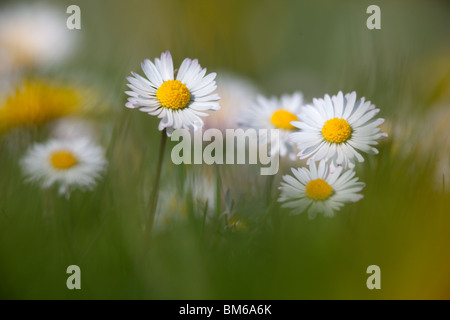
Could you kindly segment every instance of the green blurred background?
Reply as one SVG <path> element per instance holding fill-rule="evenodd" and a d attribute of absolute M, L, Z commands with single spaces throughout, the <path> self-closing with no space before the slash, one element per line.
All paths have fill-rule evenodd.
<path fill-rule="evenodd" d="M 75 32 L 83 38 L 69 61 L 39 72 L 39 76 L 55 79 L 73 79 L 98 91 L 104 109 L 93 117 L 110 162 L 106 176 L 92 193 L 75 192 L 68 201 L 57 196 L 53 189 L 43 191 L 32 185 L 24 185 L 18 162 L 21 151 L 8 152 L 7 142 L 0 141 L 0 297 L 6 299 L 394 299 L 450 299 L 450 179 L 438 159 L 450 157 L 450 5 L 448 1 L 274 1 L 262 0 L 72 1 L 46 1 L 64 13 L 68 5 L 77 4 L 81 7 L 82 29 Z M 381 111 L 389 137 L 379 145 L 380 155 L 368 157 L 363 165 L 357 166 L 357 175 L 367 184 L 362 201 L 346 206 L 331 219 L 320 216 L 310 221 L 306 215 L 291 216 L 276 203 L 281 175 L 302 163 L 284 163 L 274 181 L 258 175 L 258 168 L 242 166 L 174 166 L 170 160 L 170 142 L 163 167 L 159 212 L 168 211 L 186 217 L 182 222 L 176 221 L 166 230 L 154 234 L 147 249 L 142 242 L 142 228 L 148 209 L 148 199 L 155 174 L 159 141 L 158 120 L 139 112 L 124 108 L 127 77 L 132 70 L 141 74 L 140 63 L 146 58 L 153 59 L 169 49 L 177 66 L 186 57 L 196 58 L 210 71 L 230 71 L 252 80 L 266 96 L 302 91 L 307 101 L 325 94 L 355 91 L 373 102 Z M 205 203 L 193 198 L 198 183 L 185 190 L 186 177 L 208 175 L 217 187 L 211 221 L 204 223 Z M 70 291 L 66 286 L 66 267 L 73 264 L 80 266 L 82 289 Z M 375 3 L 381 7 L 381 30 L 366 29 L 367 7 Z M 366 268 L 373 264 L 381 267 L 381 290 L 368 290 Z M 231 228 L 224 212 L 242 220 L 244 228 Z"/>

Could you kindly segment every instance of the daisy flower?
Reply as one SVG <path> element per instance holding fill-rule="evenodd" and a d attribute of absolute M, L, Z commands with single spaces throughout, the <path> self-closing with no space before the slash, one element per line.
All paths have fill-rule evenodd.
<path fill-rule="evenodd" d="M 365 101 L 364 97 L 358 100 L 355 92 L 344 95 L 340 92 L 334 96 L 325 95 L 324 99 L 313 99 L 313 105 L 308 105 L 302 108 L 297 121 L 291 122 L 292 126 L 301 130 L 291 134 L 290 138 L 292 142 L 296 143 L 301 152 L 297 155 L 302 159 L 310 158 L 309 160 L 316 161 L 324 159 L 330 160 L 333 166 L 341 166 L 353 168 L 355 160 L 363 163 L 364 159 L 359 152 L 377 154 L 378 150 L 372 146 L 377 144 L 376 140 L 387 137 L 386 133 L 381 132 L 379 127 L 385 120 L 380 118 L 373 119 L 380 111 L 369 101 Z"/>
<path fill-rule="evenodd" d="M 358 202 L 364 196 L 357 193 L 362 190 L 365 184 L 358 181 L 355 177 L 355 172 L 351 169 L 346 170 L 341 167 L 337 167 L 331 174 L 328 166 L 322 159 L 316 167 L 316 162 L 310 161 L 309 169 L 305 168 L 292 169 L 294 176 L 284 175 L 280 186 L 281 194 L 278 201 L 284 203 L 282 207 L 293 208 L 292 214 L 298 214 L 308 209 L 309 218 L 314 218 L 317 213 L 322 213 L 326 216 L 333 217 L 334 211 L 338 211 L 347 202 Z"/>
<path fill-rule="evenodd" d="M 204 118 L 205 128 L 217 128 L 224 132 L 228 129 L 235 129 L 239 128 L 238 121 L 243 109 L 244 111 L 253 101 L 260 92 L 259 88 L 247 78 L 236 74 L 224 71 L 219 73 L 216 80 L 218 86 L 217 91 L 221 98 L 220 103 L 222 108 L 218 111 L 214 111 L 214 116 Z"/>
<path fill-rule="evenodd" d="M 260 140 L 260 144 L 270 143 L 271 156 L 278 152 L 283 157 L 287 155 L 294 161 L 297 152 L 294 144 L 289 140 L 289 136 L 296 128 L 290 123 L 298 120 L 297 114 L 300 110 L 303 104 L 303 96 L 299 91 L 291 95 L 284 95 L 279 99 L 274 97 L 266 98 L 262 96 L 258 96 L 256 102 L 251 105 L 248 109 L 242 112 L 242 119 L 240 125 L 247 128 L 264 129 L 279 129 L 279 139 L 269 139 L 263 136 Z"/>
<path fill-rule="evenodd" d="M 23 171 L 29 182 L 37 182 L 41 184 L 42 188 L 47 188 L 53 185 L 59 185 L 59 193 L 68 197 L 73 189 L 78 188 L 84 190 L 93 188 L 107 164 L 102 147 L 93 144 L 89 139 L 83 138 L 78 139 L 66 140 L 52 140 L 44 144 L 36 144 L 30 148 L 21 163 Z"/>
<path fill-rule="evenodd" d="M 216 87 L 215 78 L 217 73 L 211 73 L 206 76 L 206 68 L 202 69 L 197 59 L 193 60 L 185 58 L 177 72 L 174 71 L 171 53 L 167 51 L 162 54 L 160 59 L 156 58 L 154 63 L 147 59 L 142 64 L 142 68 L 146 78 L 132 72 L 133 77 L 128 77 L 129 84 L 126 85 L 132 90 L 125 93 L 130 96 L 125 106 L 129 108 L 140 108 L 140 110 L 161 119 L 158 129 L 160 130 L 167 129 L 167 134 L 170 136 L 173 130 L 182 128 L 194 130 L 203 127 L 203 121 L 199 116 L 208 116 L 207 110 L 213 111 L 221 109 L 217 101 L 220 99 L 218 94 L 212 94 Z"/>

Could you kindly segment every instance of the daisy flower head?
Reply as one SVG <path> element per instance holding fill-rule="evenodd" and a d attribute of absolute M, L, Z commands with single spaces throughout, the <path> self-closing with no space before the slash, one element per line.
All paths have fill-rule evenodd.
<path fill-rule="evenodd" d="M 313 105 L 307 105 L 303 107 L 299 115 L 299 120 L 291 123 L 295 127 L 301 130 L 291 134 L 290 138 L 292 142 L 296 143 L 300 151 L 298 155 L 301 159 L 309 158 L 308 161 L 317 161 L 328 158 L 333 166 L 354 167 L 355 159 L 359 162 L 365 161 L 360 152 L 377 154 L 378 150 L 372 146 L 379 144 L 376 140 L 387 137 L 386 133 L 381 132 L 379 127 L 385 120 L 378 118 L 374 119 L 380 110 L 376 108 L 370 101 L 365 101 L 364 97 L 358 100 L 355 92 L 344 95 L 340 92 L 334 96 L 325 95 L 324 99 L 313 99 Z"/>
<path fill-rule="evenodd" d="M 62 140 L 52 140 L 43 144 L 36 144 L 31 147 L 23 158 L 21 163 L 24 174 L 29 182 L 36 182 L 41 184 L 42 188 L 48 188 L 54 185 L 58 185 L 59 189 L 59 194 L 69 196 L 72 190 L 78 188 L 84 190 L 90 190 L 95 186 L 98 179 L 106 168 L 107 162 L 102 148 L 92 143 L 90 139 L 83 138 L 78 139 Z"/>
<path fill-rule="evenodd" d="M 334 216 L 334 211 L 338 211 L 347 202 L 356 202 L 363 198 L 363 195 L 358 194 L 365 186 L 364 182 L 359 182 L 352 169 L 345 169 L 342 167 L 337 167 L 331 174 L 329 166 L 323 159 L 316 167 L 315 161 L 311 161 L 308 168 L 291 169 L 294 176 L 288 175 L 283 176 L 283 180 L 280 187 L 281 193 L 278 201 L 284 203 L 281 207 L 292 208 L 292 214 L 298 214 L 307 210 L 309 218 L 314 218 L 319 212 L 329 217 Z"/>
<path fill-rule="evenodd" d="M 266 137 L 260 138 L 260 144 L 270 143 L 271 156 L 278 152 L 283 157 L 287 155 L 292 160 L 294 160 L 297 152 L 295 144 L 289 140 L 289 135 L 297 129 L 290 123 L 298 120 L 297 116 L 303 104 L 303 95 L 299 91 L 291 95 L 286 94 L 278 98 L 274 97 L 268 98 L 259 95 L 256 100 L 248 109 L 243 111 L 240 125 L 247 128 L 264 129 L 279 129 L 279 139 L 273 139 Z"/>
<path fill-rule="evenodd" d="M 137 108 L 141 111 L 157 117 L 161 119 L 158 130 L 166 129 L 169 136 L 176 129 L 185 129 L 196 130 L 203 127 L 203 121 L 200 117 L 209 115 L 204 111 L 213 111 L 221 109 L 217 101 L 221 98 L 213 92 L 216 88 L 215 73 L 206 74 L 206 68 L 202 68 L 196 59 L 192 60 L 188 58 L 184 59 L 178 71 L 174 71 L 171 53 L 167 51 L 162 54 L 160 58 L 156 58 L 154 63 L 147 59 L 141 65 L 146 78 L 132 72 L 133 76 L 126 79 L 130 82 L 126 85 L 132 90 L 125 93 L 129 96 L 126 108 Z"/>

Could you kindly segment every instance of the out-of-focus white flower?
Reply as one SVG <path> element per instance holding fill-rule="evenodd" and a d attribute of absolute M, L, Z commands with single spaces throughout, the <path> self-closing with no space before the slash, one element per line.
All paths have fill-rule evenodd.
<path fill-rule="evenodd" d="M 204 119 L 205 125 L 205 129 L 212 128 L 216 128 L 224 131 L 227 129 L 235 129 L 239 127 L 238 123 L 242 111 L 248 108 L 253 102 L 255 98 L 260 92 L 256 85 L 246 78 L 226 72 L 220 72 L 217 77 L 217 91 L 221 98 L 221 109 L 210 114 L 210 116 Z"/>
<path fill-rule="evenodd" d="M 96 135 L 92 124 L 84 120 L 77 118 L 62 118 L 57 120 L 51 124 L 51 134 L 55 139 L 68 140 L 81 138 L 85 138 L 94 139 Z"/>
<path fill-rule="evenodd" d="M 67 29 L 65 12 L 47 5 L 39 4 L 28 4 L 12 5 L 3 7 L 0 13 L 0 55 L 2 63 L 0 63 L 0 72 L 2 69 L 13 69 L 17 67 L 38 66 L 52 64 L 60 61 L 70 53 L 74 46 L 78 36 L 76 32 L 71 32 Z"/>
<path fill-rule="evenodd" d="M 46 143 L 33 145 L 22 160 L 22 168 L 28 181 L 40 183 L 43 188 L 47 188 L 55 184 L 59 186 L 59 194 L 69 196 L 72 190 L 78 188 L 84 190 L 93 188 L 101 174 L 105 170 L 107 163 L 102 148 L 92 143 L 89 139 L 81 138 L 82 139 L 60 140 L 52 140 Z"/>

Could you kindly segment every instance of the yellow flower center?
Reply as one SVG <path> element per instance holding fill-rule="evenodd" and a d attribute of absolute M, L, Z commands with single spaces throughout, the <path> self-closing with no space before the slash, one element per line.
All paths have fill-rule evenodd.
<path fill-rule="evenodd" d="M 166 108 L 177 109 L 182 109 L 186 107 L 191 99 L 191 95 L 185 84 L 184 84 L 178 80 L 169 80 L 162 83 L 162 84 L 157 91 L 156 96 L 160 102 L 162 106 Z"/>
<path fill-rule="evenodd" d="M 330 197 L 333 192 L 333 190 L 331 186 L 322 179 L 316 179 L 308 182 L 306 186 L 306 195 L 310 198 L 314 200 L 325 200 Z"/>
<path fill-rule="evenodd" d="M 53 167 L 57 169 L 62 170 L 68 169 L 74 166 L 78 163 L 77 158 L 69 151 L 63 150 L 55 152 L 51 155 L 50 160 Z"/>
<path fill-rule="evenodd" d="M 288 130 L 294 130 L 297 128 L 292 125 L 291 126 L 290 122 L 298 120 L 297 116 L 290 112 L 285 110 L 277 110 L 272 114 L 271 121 L 277 128 Z"/>
<path fill-rule="evenodd" d="M 338 118 L 334 118 L 325 122 L 325 123 L 322 129 L 322 134 L 326 140 L 332 143 L 341 143 L 346 141 L 350 138 L 352 131 L 351 127 L 347 121 L 343 119 Z"/>

